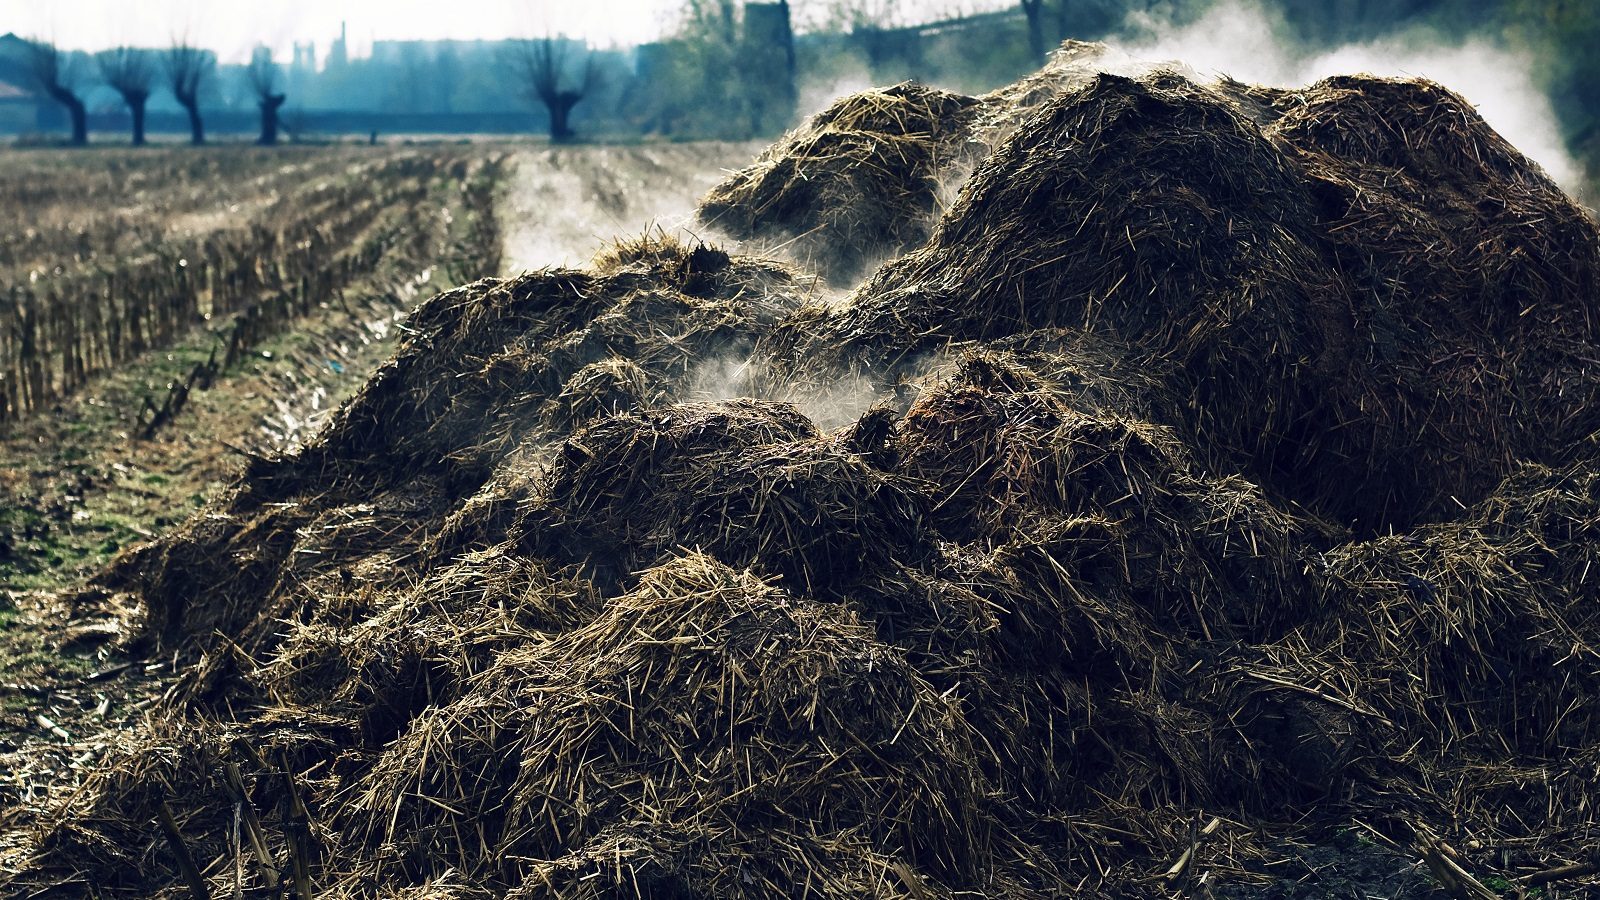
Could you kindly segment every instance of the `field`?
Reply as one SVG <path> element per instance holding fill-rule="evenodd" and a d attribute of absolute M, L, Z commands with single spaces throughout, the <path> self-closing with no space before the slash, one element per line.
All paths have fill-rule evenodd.
<path fill-rule="evenodd" d="M 0 488 L 0 894 L 19 897 L 1008 897 L 1588 897 L 1600 883 L 1600 319 L 1600 231 L 1595 220 L 1445 86 L 1350 76 L 1287 91 L 1171 73 L 1104 74 L 1098 45 L 1066 44 L 1042 71 L 982 97 L 906 84 L 844 97 L 772 145 L 478 145 L 7 153 L 0 197 L 29 215 L 0 241 Z"/>
<path fill-rule="evenodd" d="M 330 148 L 281 151 L 220 148 L 208 151 L 97 152 L 85 155 L 38 151 L 8 153 L 2 190 L 9 208 L 29 210 L 3 239 L 4 308 L 0 310 L 0 419 L 6 422 L 7 519 L 0 527 L 6 550 L 0 569 L 11 586 L 57 585 L 148 529 L 187 514 L 187 507 L 144 511 L 168 502 L 193 503 L 224 471 L 220 439 L 247 453 L 293 441 L 333 399 L 343 369 L 354 383 L 382 356 L 396 317 L 424 291 L 475 275 L 498 259 L 491 200 L 505 153 L 443 149 L 369 152 Z M 192 421 L 211 412 L 222 431 L 196 430 Z M 136 499 L 141 492 L 161 495 L 148 505 Z"/>
<path fill-rule="evenodd" d="M 118 552 L 186 519 L 251 455 L 277 453 L 308 437 L 392 350 L 406 314 L 422 297 L 478 277 L 585 260 L 612 233 L 685 221 L 698 192 L 749 152 L 734 146 L 543 150 L 482 146 L 425 145 L 389 148 L 331 147 L 245 148 L 6 152 L 0 192 L 9 208 L 28 210 L 0 240 L 0 488 L 0 627 L 0 745 L 12 750 L 55 738 L 38 717 L 82 734 L 131 715 L 161 679 L 110 690 L 118 702 L 101 709 L 106 690 L 62 690 L 103 666 L 116 633 L 105 617 L 85 617 L 58 603 L 61 590 L 79 582 Z M 51 774 L 20 765 L 7 771 L 4 790 L 14 799 Z"/>
<path fill-rule="evenodd" d="M 675 147 L 512 151 L 493 147 L 220 149 L 76 154 L 42 151 L 8 152 L 2 192 L 10 208 L 30 210 L 2 240 L 6 304 L 0 308 L 0 421 L 6 424 L 8 506 L 0 573 L 10 587 L 57 586 L 104 562 L 111 550 L 183 516 L 227 466 L 216 451 L 274 452 L 302 438 L 392 350 L 397 323 L 420 297 L 478 277 L 587 260 L 607 236 L 687 221 L 698 193 L 749 153 L 746 147 L 707 145 L 692 152 Z M 161 494 L 152 507 L 181 498 L 181 509 L 84 512 L 119 483 L 134 494 L 110 504 L 138 508 L 141 493 Z M 133 451 L 142 462 L 136 474 L 120 456 Z"/>
<path fill-rule="evenodd" d="M 108 684 L 105 691 L 76 692 L 79 679 L 103 665 L 113 633 L 105 619 L 85 620 L 59 603 L 59 593 L 123 549 L 181 521 L 198 508 L 247 454 L 275 451 L 302 437 L 390 351 L 398 321 L 423 294 L 495 266 L 499 251 L 492 207 L 505 152 L 450 148 L 381 150 L 219 148 L 205 151 L 8 152 L 1 189 L 9 208 L 29 210 L 3 238 L 4 309 L 0 311 L 0 490 L 0 580 L 3 584 L 0 740 L 12 751 L 51 733 L 42 720 L 81 734 L 133 716 L 157 682 Z M 35 767 L 21 763 L 7 770 L 8 803 L 28 794 Z"/>

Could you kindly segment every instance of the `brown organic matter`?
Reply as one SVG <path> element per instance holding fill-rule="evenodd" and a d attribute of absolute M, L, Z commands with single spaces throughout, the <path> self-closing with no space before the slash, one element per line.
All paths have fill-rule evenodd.
<path fill-rule="evenodd" d="M 317 896 L 640 898 L 1159 896 L 1266 882 L 1340 835 L 1372 835 L 1389 847 L 1455 847 L 1452 874 L 1578 872 L 1600 833 L 1593 791 L 1600 756 L 1600 398 L 1592 365 L 1600 243 L 1593 221 L 1455 95 L 1433 83 L 1351 77 L 1275 92 L 1160 72 L 1042 79 L 982 101 L 1016 104 L 1014 119 L 931 230 L 916 236 L 925 205 L 895 202 L 877 234 L 912 245 L 840 302 L 788 265 L 661 237 L 617 244 L 588 267 L 487 280 L 436 297 L 414 312 L 402 347 L 316 439 L 286 457 L 255 461 L 227 495 L 183 527 L 119 559 L 84 595 L 142 608 L 144 647 L 192 661 L 189 672 L 79 789 L 36 815 L 34 853 L 6 884 L 20 894 L 70 883 L 103 896 L 182 896 L 187 868 L 154 822 L 164 811 L 215 895 L 248 894 L 296 871 Z M 906 86 L 842 101 L 834 111 L 940 99 Z M 856 213 L 826 192 L 803 200 L 813 222 Z M 826 428 L 847 391 L 870 391 L 867 413 Z M 259 852 L 234 834 L 246 808 L 262 823 Z M 923 157 L 895 164 L 897 184 L 923 184 Z M 816 123 L 763 159 L 766 167 L 818 133 Z"/>

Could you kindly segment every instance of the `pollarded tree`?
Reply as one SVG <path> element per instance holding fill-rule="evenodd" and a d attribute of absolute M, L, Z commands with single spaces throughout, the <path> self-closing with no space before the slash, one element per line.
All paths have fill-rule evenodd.
<path fill-rule="evenodd" d="M 79 146 L 87 144 L 87 120 L 85 103 L 77 94 L 78 71 L 71 55 L 62 51 L 52 43 L 39 40 L 28 41 L 29 64 L 40 87 L 54 100 L 67 110 L 71 121 L 72 135 L 71 144 Z"/>
<path fill-rule="evenodd" d="M 563 142 L 575 137 L 570 122 L 571 111 L 594 86 L 597 70 L 595 57 L 589 53 L 581 68 L 581 76 L 573 78 L 567 58 L 569 43 L 566 39 L 548 37 L 518 41 L 515 62 L 521 76 L 523 90 L 531 100 L 542 104 L 548 112 L 550 123 L 550 137 L 553 142 Z"/>
<path fill-rule="evenodd" d="M 248 68 L 248 75 L 252 89 L 256 94 L 261 115 L 262 129 L 257 143 L 264 146 L 274 146 L 278 141 L 279 111 L 286 99 L 286 95 L 277 91 L 277 68 L 268 54 L 259 51 L 253 58 Z"/>
<path fill-rule="evenodd" d="M 145 115 L 146 105 L 155 82 L 156 67 L 150 51 L 129 47 L 119 47 L 97 53 L 96 58 L 103 80 L 122 97 L 132 116 L 132 142 L 136 147 L 145 144 Z"/>
<path fill-rule="evenodd" d="M 177 101 L 187 112 L 191 128 L 191 143 L 197 146 L 205 143 L 204 127 L 199 108 L 199 96 L 203 85 L 215 70 L 216 58 L 213 52 L 189 45 L 186 40 L 177 40 L 165 53 L 164 62 L 169 86 Z"/>

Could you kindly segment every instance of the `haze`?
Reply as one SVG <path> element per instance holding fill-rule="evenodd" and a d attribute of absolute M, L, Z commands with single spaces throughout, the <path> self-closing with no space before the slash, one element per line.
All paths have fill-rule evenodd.
<path fill-rule="evenodd" d="M 584 38 L 595 44 L 625 46 L 651 41 L 671 30 L 683 0 L 592 0 L 576 3 L 559 0 L 391 0 L 281 0 L 274 2 L 220 4 L 193 0 L 142 0 L 136 4 L 111 0 L 0 0 L 0 31 L 48 38 L 67 48 L 92 50 L 126 44 L 165 47 L 175 34 L 187 34 L 192 42 L 216 49 L 224 62 L 244 62 L 255 45 L 264 44 L 287 56 L 295 41 L 314 41 L 325 47 L 346 23 L 351 55 L 362 56 L 374 40 L 435 39 L 496 39 L 552 33 Z M 912 21 L 1011 5 L 1010 0 L 902 0 L 902 17 Z M 795 14 L 800 23 L 815 18 L 831 5 L 825 0 L 797 0 Z"/>

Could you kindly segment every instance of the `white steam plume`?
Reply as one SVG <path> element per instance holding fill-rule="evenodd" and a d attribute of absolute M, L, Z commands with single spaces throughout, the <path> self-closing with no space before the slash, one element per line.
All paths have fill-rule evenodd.
<path fill-rule="evenodd" d="M 698 361 L 688 373 L 686 395 L 690 400 L 719 400 L 745 397 L 790 402 L 825 433 L 854 422 L 876 405 L 893 399 L 894 391 L 877 388 L 865 377 L 848 377 L 817 385 L 792 386 L 775 394 L 758 389 L 752 376 L 756 362 L 750 355 L 729 353 L 709 356 Z"/>
<path fill-rule="evenodd" d="M 797 102 L 797 121 L 816 114 L 843 96 L 873 89 L 878 86 L 865 59 L 855 53 L 846 53 L 838 62 L 822 72 L 809 74 L 800 84 Z"/>
<path fill-rule="evenodd" d="M 1129 31 L 1147 36 L 1117 41 L 1113 45 L 1131 56 L 1147 60 L 1177 60 L 1202 75 L 1226 74 L 1242 81 L 1284 87 L 1302 86 L 1332 75 L 1362 73 L 1393 77 L 1424 77 L 1444 85 L 1472 102 L 1486 121 L 1570 193 L 1584 188 L 1585 172 L 1564 146 L 1556 114 L 1547 96 L 1535 85 L 1530 58 L 1481 37 L 1447 43 L 1435 37 L 1402 34 L 1324 51 L 1307 51 L 1286 37 L 1283 20 L 1258 3 L 1232 0 L 1217 4 L 1194 22 L 1177 26 L 1142 13 L 1129 17 Z"/>

